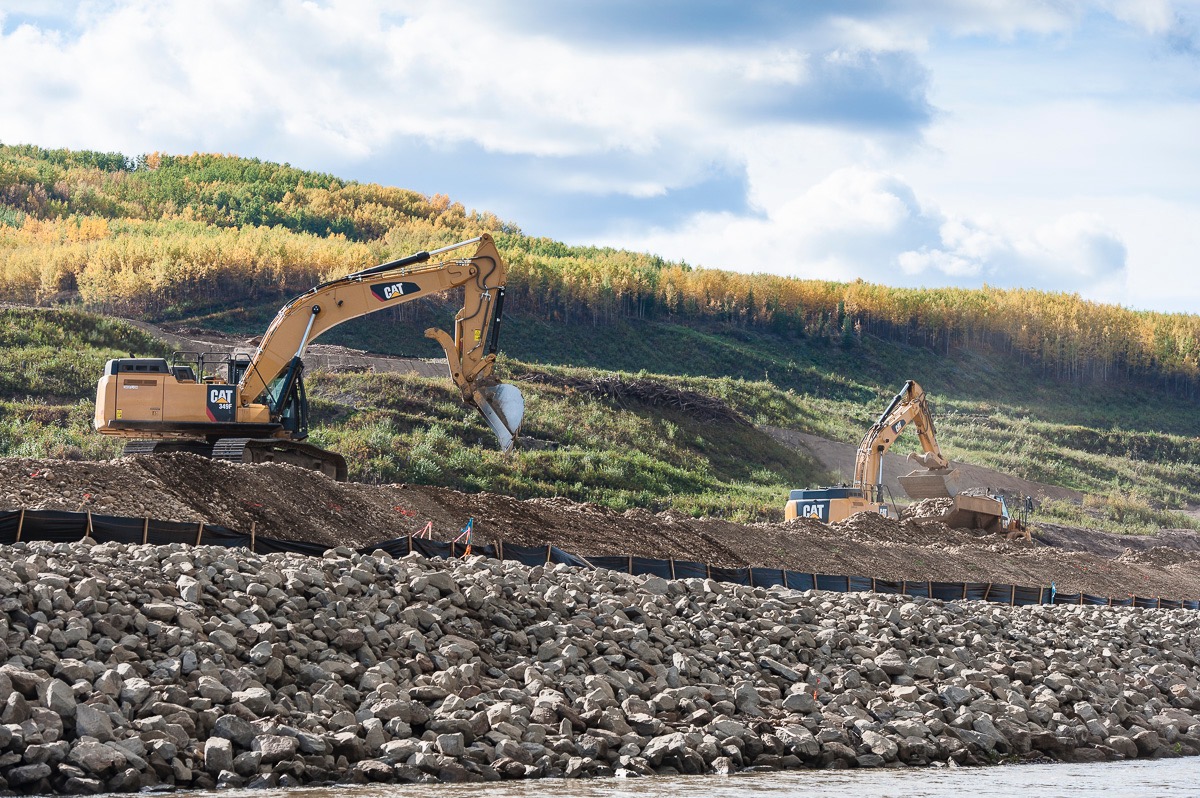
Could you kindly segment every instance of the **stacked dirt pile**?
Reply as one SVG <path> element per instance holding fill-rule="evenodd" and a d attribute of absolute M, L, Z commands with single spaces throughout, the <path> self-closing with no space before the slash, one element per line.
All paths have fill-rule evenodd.
<path fill-rule="evenodd" d="M 901 520 L 938 518 L 950 512 L 953 507 L 953 499 L 947 498 L 931 498 L 920 500 L 902 509 L 900 514 Z"/>
<path fill-rule="evenodd" d="M 322 558 L 206 547 L 18 543 L 0 552 L 0 788 L 29 793 L 89 793 L 174 788 L 290 787 L 331 781 L 380 782 L 487 781 L 510 778 L 733 772 L 742 768 L 873 767 L 1034 759 L 1092 761 L 1200 753 L 1200 673 L 1193 655 L 1200 643 L 1193 612 L 1083 607 L 1013 607 L 739 587 L 702 580 L 674 581 L 558 566 L 527 568 L 511 561 L 396 559 L 332 549 Z"/>
<path fill-rule="evenodd" d="M 1130 595 L 1176 599 L 1200 599 L 1200 536 L 1190 532 L 1166 532 L 1156 537 L 1121 536 L 1039 524 L 1039 536 L 1054 545 L 1030 545 L 914 517 L 903 522 L 863 513 L 831 526 L 804 518 L 788 523 L 747 525 L 636 509 L 622 513 L 562 499 L 519 500 L 494 494 L 469 494 L 429 486 L 338 483 L 314 472 L 282 465 L 253 466 L 210 461 L 189 454 L 125 458 L 109 463 L 0 459 L 0 509 L 39 508 L 211 523 L 275 538 L 357 548 L 414 533 L 432 521 L 435 539 L 450 540 L 474 517 L 477 543 L 504 542 L 533 546 L 551 544 L 582 555 L 628 555 L 694 561 L 723 566 L 752 566 L 895 580 L 1015 584 L 1121 598 Z M 1156 547 L 1183 552 L 1180 556 L 1144 553 Z"/>

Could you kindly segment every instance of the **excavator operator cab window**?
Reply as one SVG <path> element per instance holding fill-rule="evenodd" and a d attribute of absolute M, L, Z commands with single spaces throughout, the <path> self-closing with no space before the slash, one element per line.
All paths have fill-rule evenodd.
<path fill-rule="evenodd" d="M 240 382 L 248 367 L 250 362 L 249 357 L 244 355 L 236 355 L 230 358 L 228 366 L 229 376 L 229 384 L 236 384 Z"/>
<path fill-rule="evenodd" d="M 227 378 L 229 357 L 221 353 L 180 351 L 172 354 L 170 371 L 181 382 L 195 382 L 224 384 L 228 382 Z"/>

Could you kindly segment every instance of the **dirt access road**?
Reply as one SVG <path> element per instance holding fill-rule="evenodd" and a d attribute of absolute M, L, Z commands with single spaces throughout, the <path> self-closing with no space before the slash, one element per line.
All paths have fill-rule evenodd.
<path fill-rule="evenodd" d="M 0 509 L 52 509 L 213 523 L 248 532 L 253 523 L 259 535 L 331 545 L 364 546 L 413 533 L 432 521 L 435 539 L 452 540 L 470 517 L 476 519 L 476 542 L 503 541 L 525 545 L 553 544 L 581 555 L 623 554 L 697 561 L 729 566 L 746 565 L 893 579 L 1009 583 L 1041 588 L 1054 582 L 1060 591 L 1119 597 L 1130 595 L 1176 599 L 1200 599 L 1200 534 L 1172 530 L 1155 537 L 1117 535 L 1047 526 L 1034 546 L 978 535 L 926 520 L 902 522 L 864 513 L 830 527 L 805 519 L 789 523 L 743 525 L 719 520 L 634 510 L 623 513 L 561 499 L 520 500 L 493 494 L 469 494 L 430 486 L 338 483 L 311 471 L 283 465 L 240 465 L 177 454 L 94 462 L 0 459 Z"/>

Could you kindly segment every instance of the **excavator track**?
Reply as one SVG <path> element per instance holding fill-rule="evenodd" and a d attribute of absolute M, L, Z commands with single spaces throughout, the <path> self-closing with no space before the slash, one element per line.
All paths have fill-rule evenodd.
<path fill-rule="evenodd" d="M 206 457 L 212 457 L 212 445 L 202 441 L 180 440 L 134 440 L 126 443 L 123 448 L 122 456 L 164 454 L 182 452 L 197 454 Z"/>
<path fill-rule="evenodd" d="M 306 443 L 273 438 L 260 439 L 250 438 L 222 438 L 212 445 L 211 458 L 242 463 L 284 463 L 321 472 L 338 481 L 346 481 L 348 474 L 345 459 L 340 455 Z"/>

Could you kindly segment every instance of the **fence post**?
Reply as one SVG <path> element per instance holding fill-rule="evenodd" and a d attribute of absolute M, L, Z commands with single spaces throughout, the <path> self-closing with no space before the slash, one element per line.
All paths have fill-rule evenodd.
<path fill-rule="evenodd" d="M 200 521 L 198 524 L 198 531 L 196 539 L 195 546 L 199 546 L 201 544 L 201 540 L 204 530 L 204 521 Z"/>
<path fill-rule="evenodd" d="M 549 564 L 551 562 L 552 552 L 552 545 L 548 543 L 546 546 L 546 564 Z"/>
<path fill-rule="evenodd" d="M 93 535 L 93 526 L 91 509 L 89 508 L 86 513 L 86 521 L 85 538 L 91 538 Z"/>
<path fill-rule="evenodd" d="M 147 544 L 148 540 L 148 530 L 150 518 L 147 515 L 144 519 L 143 528 L 142 543 L 143 545 Z"/>
<path fill-rule="evenodd" d="M 674 559 L 673 557 L 670 557 L 668 563 L 669 561 L 670 576 L 672 580 L 676 579 Z"/>
<path fill-rule="evenodd" d="M 19 542 L 21 539 L 26 510 L 23 507 L 20 511 L 18 522 L 18 528 L 16 534 L 15 542 Z"/>
<path fill-rule="evenodd" d="M 496 545 L 496 549 L 499 560 L 503 561 L 504 559 L 503 540 L 497 540 Z"/>
<path fill-rule="evenodd" d="M 255 553 L 256 539 L 256 521 L 252 521 L 250 533 L 250 548 L 253 554 Z"/>

